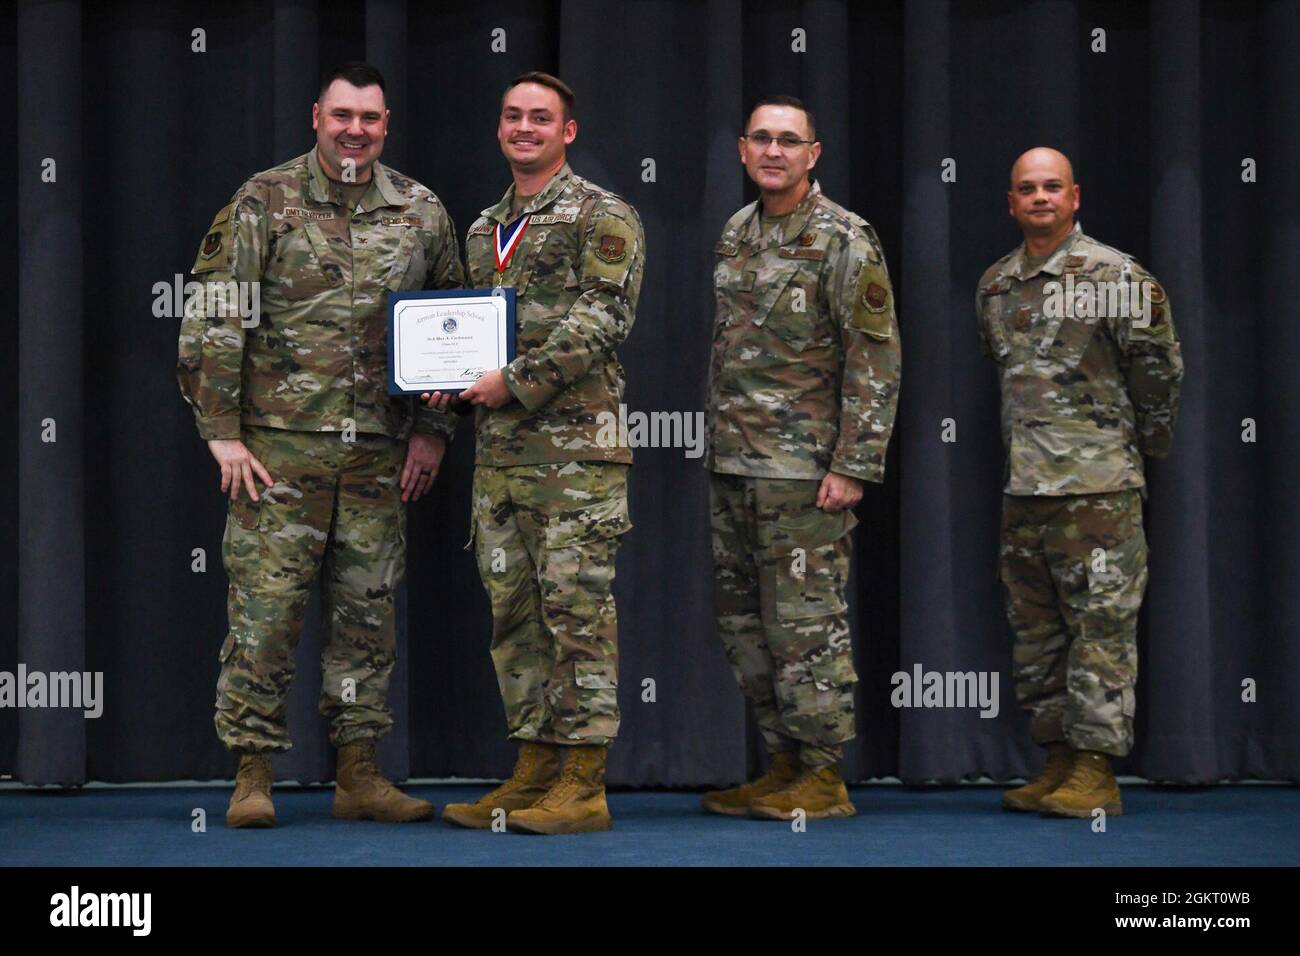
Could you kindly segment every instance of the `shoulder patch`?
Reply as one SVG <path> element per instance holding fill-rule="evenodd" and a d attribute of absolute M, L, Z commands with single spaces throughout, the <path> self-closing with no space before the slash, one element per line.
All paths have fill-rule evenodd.
<path fill-rule="evenodd" d="M 598 279 L 621 287 L 626 279 L 636 253 L 637 234 L 631 224 L 616 215 L 605 215 L 597 218 L 587 244 L 582 266 L 582 279 Z"/>
<path fill-rule="evenodd" d="M 197 274 L 215 271 L 228 268 L 231 261 L 231 242 L 233 233 L 235 202 L 231 202 L 218 211 L 202 241 L 191 272 Z"/>
<path fill-rule="evenodd" d="M 892 337 L 892 292 L 888 278 L 878 266 L 867 262 L 861 270 L 852 307 L 849 327 L 863 332 L 876 339 L 886 340 Z"/>
<path fill-rule="evenodd" d="M 466 235 L 470 237 L 478 235 L 489 235 L 493 232 L 494 221 L 487 219 L 480 219 L 473 224 L 468 231 Z"/>

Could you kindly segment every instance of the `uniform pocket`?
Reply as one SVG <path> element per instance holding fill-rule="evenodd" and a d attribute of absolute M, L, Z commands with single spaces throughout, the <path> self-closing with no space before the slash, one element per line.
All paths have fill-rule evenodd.
<path fill-rule="evenodd" d="M 266 278 L 271 280 L 272 291 L 286 301 L 295 302 L 311 298 L 329 290 L 342 283 L 341 269 L 338 265 L 329 263 L 327 244 L 318 224 L 307 222 L 281 235 L 275 242 L 271 259 L 266 270 Z"/>
<path fill-rule="evenodd" d="M 832 344 L 838 336 L 829 319 L 818 310 L 818 272 L 811 265 L 798 269 L 788 281 L 784 290 L 772 305 L 763 324 L 764 328 L 784 341 L 795 351 L 802 352 L 811 346 L 822 347 Z"/>
<path fill-rule="evenodd" d="M 1053 338 L 1041 344 L 1038 350 L 1039 357 L 1053 360 L 1066 368 L 1072 369 L 1078 365 L 1089 345 L 1099 323 L 1095 320 L 1075 317 L 1065 317 Z"/>
<path fill-rule="evenodd" d="M 757 326 L 763 326 L 779 300 L 786 309 L 790 304 L 790 292 L 788 288 L 796 275 L 801 270 L 798 260 L 788 260 L 772 269 L 761 267 L 757 273 L 748 273 L 756 276 L 753 291 L 754 310 L 752 316 L 752 323 Z M 805 305 L 805 310 L 809 306 L 815 309 L 816 299 Z"/>
<path fill-rule="evenodd" d="M 832 691 L 849 684 L 856 683 L 858 679 L 851 656 L 846 647 L 845 652 L 824 657 L 811 665 L 810 670 L 815 688 L 820 692 Z"/>
<path fill-rule="evenodd" d="M 1088 590 L 1093 597 L 1120 597 L 1131 594 L 1136 588 L 1140 604 L 1141 589 L 1145 582 L 1146 572 L 1147 547 L 1144 530 L 1139 526 L 1131 537 L 1115 547 L 1106 550 L 1104 562 L 1090 558 L 1087 563 Z"/>
<path fill-rule="evenodd" d="M 262 504 L 265 499 L 264 494 L 261 501 L 255 502 L 248 498 L 246 490 L 241 487 L 239 495 L 229 506 L 229 515 L 236 525 L 245 530 L 256 531 L 259 527 L 262 511 Z"/>
<path fill-rule="evenodd" d="M 407 228 L 396 245 L 386 284 L 391 291 L 418 289 L 423 287 L 428 267 L 424 252 L 424 247 L 415 228 Z"/>
<path fill-rule="evenodd" d="M 562 549 L 615 537 L 624 534 L 632 528 L 627 496 L 620 496 L 596 502 L 585 508 L 572 510 L 564 516 L 550 516 L 544 533 L 544 547 L 548 549 Z"/>
<path fill-rule="evenodd" d="M 236 638 L 235 633 L 231 630 L 227 635 L 219 651 L 219 663 L 224 665 L 235 649 L 236 645 Z"/>
<path fill-rule="evenodd" d="M 574 676 L 575 686 L 588 690 L 615 690 L 617 686 L 617 678 L 615 665 L 605 662 L 599 662 L 580 661 L 574 663 Z"/>
<path fill-rule="evenodd" d="M 768 562 L 774 573 L 774 596 L 777 619 L 784 622 L 811 619 L 844 612 L 847 608 L 844 596 L 848 562 L 840 558 L 840 540 L 856 526 L 857 520 L 851 511 L 828 513 L 814 508 L 809 513 L 777 522 L 772 529 L 773 542 L 769 548 Z"/>
<path fill-rule="evenodd" d="M 986 325 L 986 332 L 992 356 L 999 364 L 1005 364 L 1011 353 L 1011 342 L 1003 321 L 1000 308 L 995 305 L 991 305 L 988 310 Z"/>

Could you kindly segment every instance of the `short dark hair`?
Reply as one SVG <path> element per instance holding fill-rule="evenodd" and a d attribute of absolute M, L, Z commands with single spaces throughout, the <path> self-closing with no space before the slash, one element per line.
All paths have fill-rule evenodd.
<path fill-rule="evenodd" d="M 566 122 L 575 117 L 576 97 L 572 89 L 563 81 L 554 75 L 540 71 L 532 71 L 520 75 L 511 80 L 503 92 L 502 97 L 516 86 L 526 83 L 534 83 L 551 89 L 558 94 L 564 104 L 564 120 Z"/>
<path fill-rule="evenodd" d="M 332 66 L 323 73 L 317 101 L 323 100 L 327 90 L 336 79 L 341 79 L 358 88 L 362 88 L 373 85 L 378 85 L 383 93 L 386 89 L 382 73 L 375 67 L 363 61 L 349 61 Z"/>
<path fill-rule="evenodd" d="M 771 95 L 761 97 L 755 101 L 746 114 L 742 130 L 747 131 L 754 112 L 760 107 L 769 105 L 786 106 L 801 110 L 805 113 L 811 139 L 816 141 L 816 122 L 813 112 L 799 99 L 793 96 L 785 95 Z"/>

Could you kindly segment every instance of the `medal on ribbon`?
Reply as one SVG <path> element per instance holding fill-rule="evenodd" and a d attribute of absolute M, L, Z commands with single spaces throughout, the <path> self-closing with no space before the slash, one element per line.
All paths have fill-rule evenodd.
<path fill-rule="evenodd" d="M 514 253 L 518 247 L 529 222 L 530 216 L 526 214 L 521 216 L 507 227 L 498 222 L 495 227 L 494 236 L 495 244 L 494 248 L 496 269 L 498 273 L 503 273 L 507 267 Z"/>

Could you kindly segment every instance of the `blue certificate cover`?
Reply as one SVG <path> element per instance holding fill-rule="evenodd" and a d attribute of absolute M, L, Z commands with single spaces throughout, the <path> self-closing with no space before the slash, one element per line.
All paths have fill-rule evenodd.
<path fill-rule="evenodd" d="M 430 290 L 390 293 L 388 308 L 388 393 L 393 395 L 416 394 L 427 392 L 457 393 L 467 388 L 485 372 L 502 367 L 514 359 L 516 346 L 515 313 L 515 289 L 507 288 L 459 290 Z"/>

